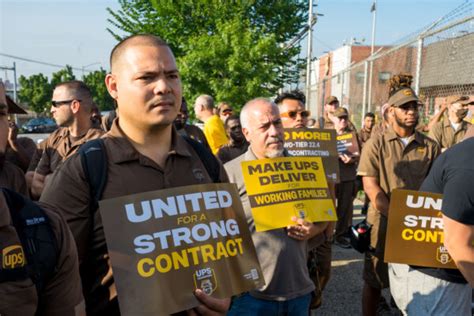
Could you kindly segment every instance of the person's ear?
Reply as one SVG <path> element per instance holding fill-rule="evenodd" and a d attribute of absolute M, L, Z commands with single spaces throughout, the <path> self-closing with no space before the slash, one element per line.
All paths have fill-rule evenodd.
<path fill-rule="evenodd" d="M 105 80 L 105 84 L 109 93 L 113 99 L 117 100 L 118 96 L 117 82 L 115 77 L 116 76 L 110 73 L 108 75 L 107 73 Z"/>

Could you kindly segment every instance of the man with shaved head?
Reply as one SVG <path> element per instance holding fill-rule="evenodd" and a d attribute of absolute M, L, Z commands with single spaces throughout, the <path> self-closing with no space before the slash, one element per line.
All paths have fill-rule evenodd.
<path fill-rule="evenodd" d="M 225 130 L 222 120 L 220 119 L 218 115 L 214 114 L 214 101 L 212 97 L 208 95 L 200 95 L 196 100 L 194 106 L 194 110 L 197 118 L 204 122 L 204 133 L 206 137 L 208 143 L 214 155 L 216 155 L 220 147 L 221 147 L 229 142 Z"/>
<path fill-rule="evenodd" d="M 244 136 L 250 144 L 247 152 L 224 165 L 231 182 L 236 183 L 238 188 L 260 264 L 262 268 L 266 285 L 261 288 L 240 296 L 234 300 L 228 315 L 296 315 L 308 315 L 311 294 L 315 287 L 309 276 L 306 263 L 309 244 L 318 244 L 328 223 L 320 223 L 314 224 L 293 216 L 294 225 L 283 228 L 257 233 L 251 211 L 249 199 L 243 179 L 241 163 L 245 161 L 288 156 L 283 146 L 283 127 L 278 108 L 273 102 L 263 98 L 258 98 L 248 102 L 241 111 L 241 123 Z"/>
<path fill-rule="evenodd" d="M 205 166 L 191 144 L 178 135 L 173 125 L 181 104 L 182 88 L 180 76 L 173 53 L 168 45 L 158 37 L 151 35 L 136 35 L 125 39 L 114 48 L 111 54 L 111 72 L 106 77 L 105 83 L 110 94 L 116 101 L 119 115 L 114 121 L 110 131 L 102 138 L 107 158 L 107 182 L 101 196 L 105 199 L 175 187 L 213 182 Z M 88 315 L 120 315 L 116 291 L 99 209 L 92 208 L 94 200 L 81 165 L 81 155 L 76 155 L 67 160 L 54 175 L 50 185 L 45 190 L 42 196 L 42 200 L 58 207 L 68 222 L 74 235 L 78 249 L 84 293 Z M 221 315 L 228 309 L 230 299 L 216 299 L 206 295 L 200 290 L 196 290 L 194 294 L 202 304 L 187 313 L 194 315 Z M 219 176 L 219 182 L 229 182 L 222 167 Z"/>
<path fill-rule="evenodd" d="M 54 89 L 52 99 L 50 112 L 60 128 L 51 134 L 46 141 L 44 150 L 33 177 L 31 192 L 33 197 L 39 198 L 44 188 L 45 184 L 52 174 L 58 167 L 62 163 L 79 149 L 81 145 L 89 140 L 97 138 L 103 134 L 102 130 L 93 128 L 91 118 L 91 112 L 94 105 L 90 89 L 81 81 L 69 81 L 58 84 Z"/>

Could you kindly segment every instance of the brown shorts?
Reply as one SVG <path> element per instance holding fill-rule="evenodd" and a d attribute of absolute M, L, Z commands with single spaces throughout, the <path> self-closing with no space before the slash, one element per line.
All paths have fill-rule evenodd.
<path fill-rule="evenodd" d="M 388 266 L 384 261 L 385 239 L 387 228 L 387 218 L 381 215 L 380 212 L 371 207 L 368 209 L 367 222 L 372 224 L 371 237 L 371 246 L 376 250 L 373 252 L 366 252 L 365 256 L 363 276 L 364 281 L 373 288 L 382 289 L 389 287 Z"/>

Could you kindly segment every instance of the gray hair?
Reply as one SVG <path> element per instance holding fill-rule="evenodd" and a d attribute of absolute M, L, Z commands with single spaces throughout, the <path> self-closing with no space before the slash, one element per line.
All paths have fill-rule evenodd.
<path fill-rule="evenodd" d="M 200 95 L 196 100 L 195 104 L 198 105 L 198 104 L 203 106 L 204 108 L 205 109 L 210 110 L 214 109 L 214 101 L 213 97 L 209 95 L 203 94 L 204 95 Z"/>
<path fill-rule="evenodd" d="M 246 103 L 242 109 L 240 115 L 240 119 L 242 128 L 248 128 L 250 123 L 249 122 L 249 114 L 251 109 L 258 103 L 265 103 L 269 104 L 273 106 L 276 106 L 274 102 L 267 98 L 262 97 L 258 97 L 251 100 Z"/>

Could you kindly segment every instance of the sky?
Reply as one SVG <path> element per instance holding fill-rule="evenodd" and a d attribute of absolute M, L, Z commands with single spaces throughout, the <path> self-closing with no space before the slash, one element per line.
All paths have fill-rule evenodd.
<path fill-rule="evenodd" d="M 105 8 L 116 10 L 120 8 L 118 1 L 106 0 L 0 0 L 0 53 L 61 65 L 71 65 L 76 68 L 76 77 L 80 77 L 84 66 L 84 71 L 102 68 L 108 70 L 108 56 L 116 41 L 105 28 L 113 26 L 106 20 L 111 16 Z M 314 0 L 318 5 L 315 11 L 322 14 L 314 28 L 313 56 L 317 57 L 327 51 L 341 47 L 344 41 L 349 42 L 353 37 L 360 41 L 365 37 L 365 44 L 370 46 L 371 38 L 372 18 L 370 10 L 373 0 Z M 376 45 L 389 45 L 409 34 L 419 30 L 456 8 L 467 0 L 377 0 L 377 20 Z M 23 75 L 27 76 L 38 73 L 42 73 L 50 77 L 52 73 L 62 68 L 36 64 L 0 55 L 0 67 L 12 67 L 15 60 L 18 76 Z M 13 80 L 13 72 L 0 70 L 0 78 Z M 474 0 L 468 0 L 472 11 Z"/>

